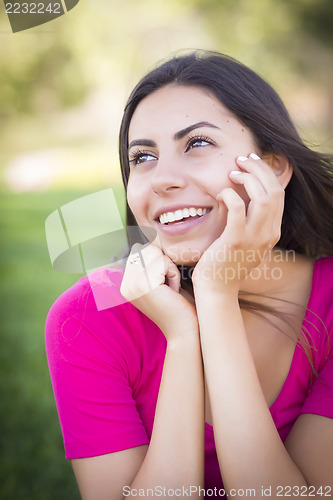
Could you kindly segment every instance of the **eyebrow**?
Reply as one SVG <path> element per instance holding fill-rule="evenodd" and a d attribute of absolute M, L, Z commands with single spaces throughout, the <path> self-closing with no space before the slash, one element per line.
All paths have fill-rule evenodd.
<path fill-rule="evenodd" d="M 173 139 L 176 141 L 180 140 L 184 137 L 189 133 L 194 130 L 201 127 L 208 127 L 217 129 L 221 129 L 217 126 L 209 122 L 203 121 L 202 121 L 191 125 L 179 131 L 174 134 Z M 156 147 L 156 143 L 153 141 L 149 139 L 137 139 L 130 142 L 128 149 L 129 149 L 134 146 L 140 145 L 143 146 L 152 147 Z"/>

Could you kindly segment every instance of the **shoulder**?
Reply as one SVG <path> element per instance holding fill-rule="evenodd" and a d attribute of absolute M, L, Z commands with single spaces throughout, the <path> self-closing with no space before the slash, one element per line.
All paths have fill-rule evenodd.
<path fill-rule="evenodd" d="M 165 337 L 156 325 L 131 304 L 123 300 L 119 290 L 123 272 L 116 270 L 102 269 L 81 279 L 55 301 L 49 313 L 46 323 L 46 351 L 50 375 L 63 434 L 67 458 L 97 456 L 149 443 L 144 423 L 145 414 L 139 412 L 146 402 L 151 400 L 152 387 L 156 387 L 163 364 Z"/>
<path fill-rule="evenodd" d="M 132 355 L 137 357 L 144 346 L 158 342 L 163 334 L 153 322 L 123 298 L 120 292 L 120 287 L 124 271 L 120 269 L 112 269 L 104 268 L 82 278 L 55 301 L 48 314 L 45 327 L 46 348 L 49 359 L 58 355 L 75 356 L 79 351 L 83 356 L 83 351 L 92 353 L 96 356 L 104 356 L 105 351 L 116 353 L 124 359 Z"/>
<path fill-rule="evenodd" d="M 333 328 L 333 310 L 332 306 L 333 296 L 333 257 L 323 257 L 315 261 L 313 271 L 313 276 L 312 287 L 309 305 L 309 309 L 315 309 L 323 320 L 325 319 L 325 323 Z"/>
<path fill-rule="evenodd" d="M 321 257 L 315 261 L 314 266 L 314 277 L 321 281 L 321 285 L 325 285 L 325 289 L 333 289 L 333 257 Z"/>
<path fill-rule="evenodd" d="M 105 312 L 112 309 L 115 314 L 118 305 L 124 304 L 127 309 L 128 305 L 120 293 L 120 285 L 122 278 L 122 270 L 115 270 L 101 269 L 96 272 L 82 278 L 77 281 L 72 287 L 67 290 L 55 301 L 50 310 L 47 317 L 46 324 L 47 329 L 71 318 L 83 321 L 89 321 L 89 317 L 93 316 L 94 321 L 98 323 L 102 322 L 105 317 Z"/>
<path fill-rule="evenodd" d="M 71 287 L 59 296 L 51 307 L 47 317 L 47 325 L 53 321 L 57 321 L 71 317 L 80 317 L 81 320 L 89 320 L 89 316 L 93 315 L 94 321 L 98 323 L 106 318 L 110 319 L 110 314 L 116 316 L 123 315 L 127 316 L 142 314 L 134 307 L 121 295 L 120 290 L 124 270 L 120 268 L 103 268 L 81 278 Z"/>
<path fill-rule="evenodd" d="M 333 310 L 332 306 L 333 296 L 333 257 L 323 257 L 314 261 L 311 295 L 307 307 L 306 313 L 303 324 L 305 336 L 312 347 L 312 352 L 315 364 L 315 368 L 318 372 L 325 366 L 328 360 L 332 358 L 333 354 Z"/>

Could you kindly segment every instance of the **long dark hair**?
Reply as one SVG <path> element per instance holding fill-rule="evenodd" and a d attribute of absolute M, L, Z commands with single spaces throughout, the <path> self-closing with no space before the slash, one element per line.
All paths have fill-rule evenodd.
<path fill-rule="evenodd" d="M 277 246 L 282 249 L 289 250 L 314 258 L 333 255 L 333 160 L 331 156 L 317 152 L 306 146 L 300 137 L 281 99 L 272 87 L 253 71 L 241 63 L 228 56 L 213 52 L 197 51 L 186 55 L 176 56 L 161 64 L 141 79 L 131 94 L 126 105 L 120 130 L 119 145 L 121 168 L 124 185 L 126 190 L 129 174 L 128 143 L 128 132 L 131 119 L 137 106 L 144 98 L 160 88 L 170 84 L 176 84 L 184 86 L 196 86 L 206 89 L 218 99 L 241 122 L 251 131 L 262 154 L 274 153 L 284 155 L 293 167 L 293 175 L 285 191 L 285 208 L 282 221 L 281 236 Z M 252 302 L 243 300 L 243 306 L 249 310 L 266 309 Z M 127 204 L 127 225 L 136 225 L 135 219 Z"/>
<path fill-rule="evenodd" d="M 293 175 L 285 191 L 285 208 L 282 222 L 281 237 L 276 246 L 283 249 L 291 249 L 299 253 L 314 257 L 333 255 L 333 164 L 332 157 L 312 150 L 306 146 L 300 137 L 282 101 L 273 88 L 252 70 L 228 56 L 213 52 L 198 51 L 187 55 L 173 58 L 165 62 L 143 77 L 132 92 L 126 105 L 121 125 L 119 139 L 119 148 L 121 168 L 124 185 L 126 190 L 129 173 L 128 148 L 128 132 L 131 119 L 137 106 L 146 96 L 168 84 L 178 84 L 184 86 L 197 86 L 207 89 L 251 131 L 261 152 L 281 154 L 287 157 L 293 169 Z M 135 219 L 127 204 L 127 225 L 136 225 Z"/>

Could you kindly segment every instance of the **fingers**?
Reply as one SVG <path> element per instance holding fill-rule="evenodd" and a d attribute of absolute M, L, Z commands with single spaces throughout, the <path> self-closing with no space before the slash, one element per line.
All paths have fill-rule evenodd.
<path fill-rule="evenodd" d="M 164 256 L 164 262 L 166 266 L 166 274 L 165 274 L 167 285 L 172 289 L 178 293 L 180 289 L 180 285 L 181 279 L 180 273 L 176 265 L 172 262 L 170 258 L 166 256 Z"/>
<path fill-rule="evenodd" d="M 235 160 L 240 169 L 229 173 L 230 180 L 236 184 L 243 185 L 250 198 L 250 202 L 248 206 L 247 214 L 245 214 L 245 205 L 241 197 L 231 188 L 224 189 L 216 198 L 224 201 L 228 208 L 228 218 L 225 233 L 228 231 L 229 222 L 233 224 L 236 232 L 240 232 L 243 236 L 255 237 L 261 240 L 263 246 L 273 247 L 280 238 L 281 223 L 284 206 L 284 189 L 279 183 L 271 167 L 268 165 L 256 155 L 252 154 L 249 158 L 245 157 L 239 157 Z"/>
<path fill-rule="evenodd" d="M 231 188 L 225 188 L 217 197 L 217 199 L 224 202 L 228 209 L 226 226 L 223 233 L 223 237 L 232 245 L 236 246 L 242 241 L 246 226 L 246 212 L 245 205 L 241 197 Z"/>
<path fill-rule="evenodd" d="M 137 243 L 132 247 L 127 263 L 120 291 L 125 298 L 132 301 L 150 292 L 159 286 L 165 284 L 169 285 L 174 291 L 179 292 L 180 284 L 180 274 L 176 265 L 172 262 L 170 258 L 164 255 L 161 249 L 157 246 L 152 244 L 144 245 Z"/>
<path fill-rule="evenodd" d="M 263 160 L 256 160 L 249 158 L 240 157 L 236 160 L 241 170 L 237 171 L 240 174 L 234 175 L 234 170 L 230 174 L 230 179 L 236 183 L 244 183 L 247 191 L 251 199 L 260 205 L 267 206 L 273 202 L 279 202 L 284 199 L 284 190 L 278 181 L 271 167 L 266 164 Z"/>
<path fill-rule="evenodd" d="M 253 154 L 252 158 L 248 158 L 240 157 L 236 159 L 237 163 L 241 169 L 239 172 L 243 172 L 243 175 L 255 182 L 251 185 L 255 188 L 260 188 L 255 194 L 253 191 L 253 198 L 257 197 L 257 201 L 263 203 L 272 201 L 277 202 L 283 205 L 284 197 L 284 189 L 280 184 L 273 170 L 265 161 L 261 160 L 258 156 Z M 236 182 L 241 180 L 242 174 L 235 176 L 231 176 L 232 180 Z"/>
<path fill-rule="evenodd" d="M 132 302 L 134 300 L 150 292 L 152 288 L 151 281 L 147 269 L 147 264 L 143 255 L 143 249 L 144 245 L 137 243 L 132 246 L 132 248 L 126 264 L 125 272 L 122 281 L 120 289 L 121 294 L 128 300 Z"/>
<path fill-rule="evenodd" d="M 270 198 L 269 193 L 267 193 L 261 181 L 256 176 L 249 172 L 238 171 L 237 176 L 230 174 L 230 179 L 235 182 L 235 184 L 243 185 L 250 199 L 247 209 L 247 215 L 246 220 L 247 230 L 248 234 L 252 233 L 258 236 L 264 231 L 266 234 L 270 232 L 270 227 L 272 226 L 276 208 L 274 201 Z"/>
<path fill-rule="evenodd" d="M 255 228 L 260 231 L 261 224 L 261 233 L 266 239 L 266 244 L 271 248 L 277 243 L 280 238 L 281 230 L 281 224 L 284 207 L 284 202 L 285 192 L 273 170 L 266 162 L 262 160 L 256 155 L 252 155 L 252 159 L 238 162 L 238 164 L 242 164 L 242 168 L 247 170 L 246 176 L 253 179 L 256 185 L 257 190 L 250 207 L 250 227 L 252 223 Z"/>
<path fill-rule="evenodd" d="M 271 194 L 277 187 L 283 189 L 277 181 L 276 176 L 270 166 L 256 155 L 253 152 L 249 157 L 245 157 L 241 156 L 236 158 L 236 162 L 240 169 L 245 172 L 249 172 L 255 175 L 260 181 L 267 194 Z"/>
<path fill-rule="evenodd" d="M 132 246 L 129 258 L 129 262 L 132 262 L 134 257 L 134 261 L 141 262 L 142 267 L 146 268 L 151 262 L 162 255 L 162 251 L 159 246 L 158 246 L 153 243 L 149 243 L 145 244 L 136 243 Z M 139 257 L 135 260 L 135 256 Z"/>

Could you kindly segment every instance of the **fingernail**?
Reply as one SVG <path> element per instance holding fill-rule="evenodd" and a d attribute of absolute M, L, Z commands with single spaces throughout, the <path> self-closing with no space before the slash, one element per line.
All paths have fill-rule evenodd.
<path fill-rule="evenodd" d="M 244 156 L 239 156 L 237 159 L 240 161 L 244 161 L 248 160 L 248 158 Z"/>
<path fill-rule="evenodd" d="M 261 158 L 257 155 L 255 153 L 251 153 L 250 156 L 252 159 L 256 160 L 260 160 Z"/>
<path fill-rule="evenodd" d="M 240 171 L 230 171 L 229 174 L 233 176 L 235 176 L 243 173 Z"/>

